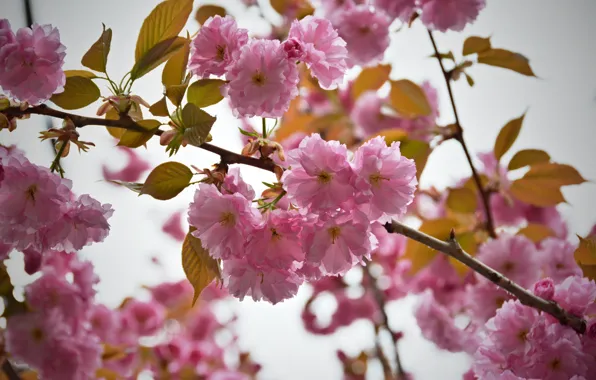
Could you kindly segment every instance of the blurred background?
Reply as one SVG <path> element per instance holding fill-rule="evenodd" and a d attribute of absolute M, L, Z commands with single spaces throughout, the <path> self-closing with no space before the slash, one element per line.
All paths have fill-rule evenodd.
<path fill-rule="evenodd" d="M 492 36 L 493 46 L 519 52 L 528 57 L 537 78 L 528 78 L 509 71 L 487 66 L 474 66 L 470 72 L 477 84 L 471 89 L 462 79 L 454 84 L 455 96 L 468 145 L 475 152 L 491 151 L 499 130 L 506 122 L 527 112 L 522 131 L 511 152 L 526 148 L 539 148 L 547 151 L 554 161 L 574 165 L 590 183 L 563 189 L 568 203 L 559 207 L 569 224 L 572 240 L 576 234 L 585 235 L 596 220 L 596 170 L 594 148 L 596 141 L 596 53 L 592 40 L 596 2 L 588 0 L 572 2 L 499 0 L 490 0 L 476 22 L 460 33 L 435 34 L 440 50 L 460 54 L 463 42 L 469 35 Z M 125 297 L 144 293 L 142 286 L 184 278 L 180 255 L 180 243 L 162 232 L 161 227 L 174 211 L 185 211 L 194 192 L 189 188 L 173 200 L 163 202 L 141 196 L 102 180 L 102 164 L 114 170 L 125 166 L 127 158 L 103 127 L 89 126 L 80 131 L 82 140 L 96 143 L 87 154 L 73 152 L 62 161 L 67 177 L 72 179 L 76 194 L 89 193 L 103 203 L 111 203 L 116 211 L 110 221 L 112 230 L 105 242 L 83 249 L 82 254 L 93 262 L 101 278 L 98 299 L 113 307 Z M 238 313 L 239 344 L 263 365 L 260 379 L 340 379 L 342 371 L 335 352 L 339 348 L 352 355 L 373 346 L 372 326 L 366 322 L 356 323 L 327 337 L 309 335 L 303 328 L 300 313 L 310 290 L 304 285 L 296 298 L 274 306 L 249 300 L 225 302 L 222 313 Z M 108 67 L 111 78 L 119 78 L 132 68 L 137 35 L 144 18 L 160 0 L 30 0 L 34 22 L 58 27 L 67 52 L 65 69 L 83 69 L 79 60 L 101 33 L 103 22 L 114 31 Z M 445 353 L 421 337 L 411 311 L 417 299 L 409 297 L 389 304 L 390 326 L 406 333 L 398 346 L 404 367 L 418 379 L 458 379 L 468 369 L 469 361 L 465 355 Z M 453 118 L 441 72 L 436 60 L 430 57 L 432 50 L 426 31 L 420 23 L 392 34 L 392 43 L 384 59 L 393 64 L 392 79 L 408 78 L 416 82 L 428 80 L 439 90 L 441 122 L 450 123 Z M 431 156 L 421 180 L 422 187 L 433 185 L 442 188 L 471 173 L 461 148 L 454 140 L 440 146 Z M 47 127 L 45 118 L 35 117 L 20 122 L 17 131 L 0 133 L 1 144 L 17 144 L 35 164 L 49 166 L 54 154 L 49 144 L 39 142 L 37 132 Z M 240 150 L 239 124 L 223 102 L 206 110 L 218 119 L 212 131 L 214 144 L 236 151 Z M 268 34 L 270 24 L 263 21 L 255 8 L 247 8 L 237 0 L 212 0 L 208 3 L 224 6 L 240 25 L 256 34 Z M 151 104 L 162 97 L 161 70 L 157 69 L 135 83 L 133 91 Z M 15 29 L 26 25 L 25 4 L 19 0 L 0 0 L 1 18 L 7 18 Z M 203 168 L 217 162 L 217 156 L 199 149 L 181 149 L 174 160 Z M 162 148 L 154 139 L 138 153 L 153 167 L 169 159 Z M 272 175 L 249 167 L 241 167 L 242 175 L 260 192 L 263 188 L 260 181 L 272 181 Z M 265 16 L 272 23 L 280 22 L 280 17 L 270 8 L 267 0 L 260 0 Z M 318 302 L 317 309 L 323 315 L 332 313 L 333 303 Z M 76 111 L 92 116 L 101 103 Z M 193 35 L 199 24 L 191 17 L 186 28 Z M 381 378 L 380 367 L 371 369 L 369 379 Z M 24 285 L 29 279 L 23 274 L 16 279 Z M 391 28 L 394 32 L 401 26 L 397 21 Z M 208 2 L 195 1 L 195 7 Z M 106 88 L 101 95 L 110 95 Z"/>

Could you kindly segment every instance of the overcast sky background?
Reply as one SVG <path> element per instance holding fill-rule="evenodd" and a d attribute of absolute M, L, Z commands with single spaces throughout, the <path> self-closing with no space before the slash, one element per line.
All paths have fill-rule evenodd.
<path fill-rule="evenodd" d="M 555 161 L 574 165 L 589 180 L 596 179 L 594 144 L 596 140 L 596 54 L 593 41 L 596 1 L 559 2 L 552 0 L 490 0 L 476 23 L 461 33 L 436 34 L 441 51 L 453 50 L 459 56 L 463 41 L 468 35 L 491 36 L 493 45 L 522 53 L 528 57 L 538 78 L 529 78 L 498 68 L 478 66 L 469 70 L 477 85 L 470 89 L 463 79 L 453 86 L 468 146 L 475 152 L 491 150 L 498 131 L 506 122 L 528 111 L 521 134 L 506 159 L 521 148 L 545 149 Z M 115 307 L 127 295 L 142 294 L 141 285 L 183 278 L 179 244 L 161 232 L 161 226 L 173 211 L 185 209 L 192 198 L 193 190 L 188 189 L 172 201 L 162 202 L 115 187 L 102 181 L 101 164 L 109 161 L 112 168 L 120 168 L 125 158 L 102 127 L 91 126 L 80 131 L 82 140 L 94 142 L 97 146 L 82 156 L 74 152 L 62 162 L 77 194 L 89 193 L 103 203 L 111 203 L 116 211 L 111 220 L 112 232 L 105 242 L 86 248 L 82 253 L 94 262 L 102 280 L 99 286 L 99 299 Z M 373 345 L 371 331 L 367 323 L 358 323 L 329 337 L 312 336 L 304 332 L 300 318 L 300 311 L 310 291 L 304 286 L 296 298 L 274 306 L 250 301 L 230 302 L 228 306 L 239 313 L 240 342 L 263 366 L 261 379 L 339 379 L 341 370 L 334 351 L 339 347 L 353 354 Z M 100 34 L 102 21 L 114 31 L 108 66 L 111 78 L 119 78 L 132 67 L 137 34 L 143 21 L 159 0 L 39 0 L 32 2 L 35 22 L 57 26 L 67 50 L 65 69 L 82 69 L 79 59 Z M 465 356 L 442 353 L 422 338 L 411 314 L 414 298 L 390 304 L 391 326 L 406 333 L 399 347 L 405 368 L 419 379 L 458 379 L 470 364 Z M 433 52 L 425 30 L 417 21 L 413 27 L 395 34 L 385 59 L 393 64 L 392 79 L 430 80 L 440 91 L 441 119 L 445 124 L 453 121 L 447 94 L 437 62 L 427 57 Z M 432 154 L 422 178 L 422 185 L 446 186 L 470 172 L 460 147 L 449 141 Z M 563 190 L 568 203 L 560 206 L 570 225 L 571 234 L 584 235 L 596 220 L 595 184 L 589 183 Z M 16 143 L 35 163 L 48 166 L 52 158 L 49 144 L 38 143 L 37 132 L 45 127 L 45 120 L 34 116 L 11 134 L 0 132 L 0 143 Z M 212 132 L 215 144 L 233 150 L 241 149 L 235 128 L 240 125 L 223 106 L 217 105 L 206 110 L 219 118 Z M 235 1 L 211 1 L 225 6 L 238 20 L 240 25 L 256 32 L 267 32 L 266 23 L 260 22 L 254 9 L 247 10 Z M 135 83 L 133 91 L 152 103 L 161 97 L 160 68 Z M 218 157 L 199 149 L 181 149 L 173 160 L 208 168 Z M 25 25 L 25 18 L 21 0 L 0 0 L 1 17 L 8 17 L 14 29 Z M 155 166 L 169 159 L 155 140 L 140 154 Z M 271 175 L 252 168 L 243 167 L 242 172 L 258 189 L 260 181 L 272 180 Z M 93 115 L 99 106 L 97 102 L 79 113 Z M 149 261 L 154 255 L 165 264 L 162 269 Z M 198 28 L 192 17 L 187 26 L 192 35 Z M 380 378 L 377 365 L 369 378 Z M 267 16 L 275 21 L 276 13 L 266 12 Z"/>

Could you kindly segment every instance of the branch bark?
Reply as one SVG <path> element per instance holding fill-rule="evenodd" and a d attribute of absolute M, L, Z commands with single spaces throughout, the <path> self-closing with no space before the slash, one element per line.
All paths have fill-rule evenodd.
<path fill-rule="evenodd" d="M 21 378 L 7 358 L 5 358 L 2 364 L 2 370 L 6 375 L 6 377 L 10 380 L 21 380 Z"/>
<path fill-rule="evenodd" d="M 473 178 L 476 185 L 481 196 L 484 211 L 486 219 L 486 229 L 491 237 L 495 238 L 496 234 L 492 214 L 490 208 L 490 192 L 487 191 L 482 184 L 480 177 L 474 165 L 468 148 L 463 135 L 463 131 L 457 109 L 451 85 L 451 78 L 449 73 L 444 66 L 435 40 L 431 31 L 428 29 L 428 34 L 430 38 L 435 54 L 443 74 L 446 84 L 455 119 L 456 132 L 454 137 L 461 145 L 464 151 L 467 160 L 471 169 Z"/>
<path fill-rule="evenodd" d="M 555 318 L 562 324 L 570 327 L 580 334 L 584 333 L 586 329 L 586 323 L 583 319 L 569 313 L 559 306 L 556 302 L 544 300 L 473 257 L 464 251 L 456 240 L 453 231 L 450 239 L 446 242 L 438 239 L 409 227 L 399 222 L 394 221 L 385 225 L 386 230 L 391 233 L 398 233 L 452 257 L 495 284 L 515 296 L 522 304 L 539 310 L 549 314 Z"/>
<path fill-rule="evenodd" d="M 24 110 L 17 107 L 12 107 L 2 111 L 7 117 L 19 117 L 32 114 L 43 115 L 63 119 L 70 119 L 78 129 L 90 125 L 94 125 L 121 128 L 134 131 L 143 132 L 148 132 L 129 117 L 122 117 L 116 120 L 82 116 L 54 109 L 42 104 L 38 106 L 30 107 Z M 238 154 L 208 143 L 204 143 L 200 145 L 193 145 L 199 148 L 213 153 L 219 155 L 222 164 L 242 164 L 259 168 L 267 171 L 274 172 L 275 164 L 270 158 L 259 159 Z M 159 129 L 155 131 L 155 135 L 160 136 L 164 131 Z"/>

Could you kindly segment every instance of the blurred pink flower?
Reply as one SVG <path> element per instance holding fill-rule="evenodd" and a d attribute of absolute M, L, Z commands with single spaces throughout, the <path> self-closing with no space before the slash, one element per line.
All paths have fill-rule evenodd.
<path fill-rule="evenodd" d="M 486 0 L 419 0 L 422 13 L 421 20 L 426 27 L 443 32 L 448 30 L 459 31 L 463 30 L 466 25 L 475 21 L 479 14 L 486 4 Z"/>
<path fill-rule="evenodd" d="M 182 211 L 177 211 L 172 214 L 165 222 L 162 227 L 162 232 L 168 235 L 174 239 L 178 241 L 183 241 L 186 235 L 186 231 L 183 229 L 182 222 Z"/>
<path fill-rule="evenodd" d="M 127 155 L 128 159 L 127 163 L 121 170 L 111 170 L 107 165 L 103 164 L 102 169 L 104 179 L 108 181 L 113 181 L 115 180 L 129 182 L 137 182 L 140 178 L 142 174 L 150 168 L 149 163 L 141 158 L 139 154 L 133 149 L 125 147 L 117 147 Z"/>

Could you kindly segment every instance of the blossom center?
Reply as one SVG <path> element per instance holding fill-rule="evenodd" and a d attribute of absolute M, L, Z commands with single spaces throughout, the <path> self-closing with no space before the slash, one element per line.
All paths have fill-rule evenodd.
<path fill-rule="evenodd" d="M 332 177 L 331 173 L 329 173 L 325 171 L 321 171 L 317 176 L 318 182 L 322 184 L 326 184 L 330 183 L 333 177 Z"/>
<path fill-rule="evenodd" d="M 225 46 L 223 45 L 217 45 L 216 48 L 217 52 L 216 53 L 216 57 L 219 61 L 223 61 L 225 57 Z"/>
<path fill-rule="evenodd" d="M 26 199 L 30 200 L 33 202 L 35 202 L 35 195 L 38 189 L 37 185 L 36 184 L 32 184 L 31 186 L 27 188 L 25 192 L 26 194 Z"/>
<path fill-rule="evenodd" d="M 265 78 L 264 74 L 258 71 L 253 75 L 252 80 L 254 84 L 261 87 L 262 86 L 265 84 Z"/>
<path fill-rule="evenodd" d="M 334 244 L 336 240 L 340 235 L 341 230 L 340 227 L 336 226 L 335 226 L 328 229 L 328 232 L 332 240 L 332 244 Z"/>
<path fill-rule="evenodd" d="M 271 228 L 270 230 L 272 234 L 272 240 L 275 241 L 281 240 L 282 236 L 283 235 L 279 234 L 275 228 Z"/>
<path fill-rule="evenodd" d="M 503 270 L 506 273 L 511 271 L 515 268 L 515 264 L 512 262 L 508 261 L 504 263 Z"/>
<path fill-rule="evenodd" d="M 499 308 L 504 304 L 505 300 L 505 299 L 501 297 L 497 297 L 499 298 L 496 298 L 495 303 L 498 308 Z"/>
<path fill-rule="evenodd" d="M 225 212 L 221 214 L 221 216 L 219 222 L 222 226 L 231 227 L 235 225 L 236 219 L 235 215 L 231 212 Z"/>
<path fill-rule="evenodd" d="M 550 366 L 552 370 L 556 370 L 560 368 L 561 364 L 561 362 L 559 358 L 556 358 L 550 362 Z"/>
<path fill-rule="evenodd" d="M 527 330 L 523 330 L 519 332 L 517 336 L 518 338 L 521 342 L 525 342 L 528 332 Z"/>
<path fill-rule="evenodd" d="M 366 35 L 370 33 L 370 27 L 366 26 L 365 26 L 358 28 L 359 33 L 362 35 Z"/>
<path fill-rule="evenodd" d="M 380 173 L 376 173 L 369 176 L 369 180 L 370 184 L 374 187 L 380 187 L 382 179 L 383 180 L 389 180 L 389 178 L 385 177 L 383 177 Z"/>
<path fill-rule="evenodd" d="M 31 331 L 31 335 L 34 341 L 39 342 L 41 342 L 42 341 L 44 337 L 44 333 L 42 329 L 38 327 L 36 327 Z"/>

